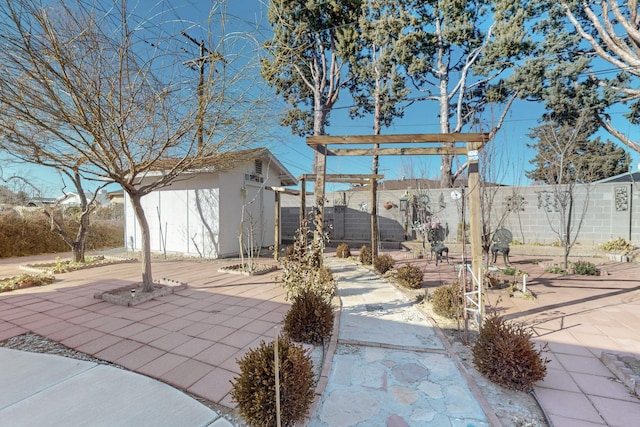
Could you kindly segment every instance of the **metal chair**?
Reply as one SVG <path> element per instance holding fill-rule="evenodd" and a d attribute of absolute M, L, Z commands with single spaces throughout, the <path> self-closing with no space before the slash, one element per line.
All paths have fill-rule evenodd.
<path fill-rule="evenodd" d="M 443 255 L 446 256 L 447 265 L 449 262 L 448 258 L 449 248 L 443 244 L 445 237 L 445 229 L 439 226 L 429 229 L 427 234 L 427 238 L 431 245 L 430 252 L 430 260 L 435 256 L 435 262 L 437 267 L 438 261 L 443 259 Z"/>
<path fill-rule="evenodd" d="M 501 228 L 495 231 L 492 241 L 491 251 L 492 257 L 492 263 L 496 263 L 498 253 L 502 253 L 505 266 L 506 265 L 510 265 L 509 255 L 510 249 L 509 244 L 512 240 L 512 234 L 509 230 L 504 228 Z"/>

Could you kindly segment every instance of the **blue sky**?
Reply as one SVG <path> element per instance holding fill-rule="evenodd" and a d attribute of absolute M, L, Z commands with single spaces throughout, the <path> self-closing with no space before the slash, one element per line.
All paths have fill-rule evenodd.
<path fill-rule="evenodd" d="M 541 105 L 518 100 L 512 107 L 502 128 L 490 144 L 494 144 L 496 156 L 493 167 L 500 168 L 499 178 L 503 183 L 524 185 L 529 181 L 524 176 L 524 171 L 531 169 L 529 161 L 536 153 L 527 147 L 529 130 L 537 125 L 543 110 Z M 277 136 L 276 143 L 266 144 L 274 154 L 294 176 L 311 173 L 313 154 L 312 150 L 306 146 L 305 139 L 292 134 L 288 128 L 279 127 L 273 130 Z M 399 179 L 404 175 L 410 174 L 409 169 L 413 169 L 414 176 L 438 179 L 440 158 L 436 156 L 413 156 L 406 158 L 399 156 L 380 157 L 380 173 L 385 175 L 385 179 Z M 399 119 L 389 128 L 382 129 L 384 134 L 429 133 L 438 133 L 439 128 L 436 105 L 432 102 L 422 102 L 410 106 L 403 119 Z M 3 180 L 15 175 L 22 176 L 37 186 L 43 195 L 54 196 L 61 194 L 61 176 L 55 171 L 45 168 L 16 163 L 11 161 L 4 161 L 0 164 Z M 327 133 L 333 135 L 360 135 L 372 133 L 372 118 L 350 120 L 347 108 L 352 104 L 348 92 L 342 91 L 337 107 L 331 114 Z M 266 20 L 266 7 L 257 0 L 251 1 L 230 1 L 228 14 L 240 16 L 250 21 L 261 21 L 260 31 L 263 38 L 268 36 L 269 29 Z M 371 159 L 367 157 L 330 157 L 327 169 L 327 173 L 371 173 Z M 200 1 L 172 1 L 181 17 L 199 19 L 206 16 L 208 2 Z M 640 131 L 622 118 L 624 110 L 621 106 L 611 115 L 620 130 L 636 141 L 640 140 Z M 151 0 L 142 0 L 131 3 L 141 11 L 158 6 L 158 2 Z M 627 149 L 632 156 L 632 169 L 637 170 L 640 159 L 640 154 Z M 339 185 L 327 183 L 327 191 L 340 189 Z M 614 138 L 602 132 L 601 137 L 617 142 Z M 274 102 L 279 108 L 283 106 L 280 100 Z M 465 162 L 463 157 L 458 162 Z M 108 187 L 113 190 L 118 188 Z"/>

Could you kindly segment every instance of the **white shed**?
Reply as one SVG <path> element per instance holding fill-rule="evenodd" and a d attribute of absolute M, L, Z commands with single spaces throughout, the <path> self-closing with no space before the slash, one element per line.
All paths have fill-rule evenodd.
<path fill-rule="evenodd" d="M 184 172 L 169 186 L 156 190 L 142 198 L 142 203 L 150 228 L 151 252 L 174 254 L 206 258 L 219 258 L 239 255 L 240 249 L 239 238 L 243 222 L 245 237 L 252 229 L 255 246 L 265 247 L 275 245 L 275 193 L 266 188 L 296 185 L 297 181 L 285 167 L 265 148 L 260 148 L 229 153 L 234 160 L 234 167 L 226 168 L 208 167 L 205 162 L 200 169 Z M 129 250 L 140 250 L 142 245 L 140 229 L 129 198 L 125 196 L 125 241 Z"/>

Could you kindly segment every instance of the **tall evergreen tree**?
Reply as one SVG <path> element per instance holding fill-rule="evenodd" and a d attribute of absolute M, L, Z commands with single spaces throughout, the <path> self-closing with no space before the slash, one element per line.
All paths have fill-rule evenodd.
<path fill-rule="evenodd" d="M 549 123 L 534 128 L 530 136 L 537 139 L 536 143 L 528 145 L 537 151 L 537 155 L 529 162 L 536 166 L 533 170 L 525 172 L 526 177 L 535 181 L 551 185 L 556 184 L 566 184 L 571 181 L 579 183 L 588 183 L 615 176 L 628 171 L 631 160 L 630 156 L 625 150 L 609 140 L 603 142 L 600 137 L 589 139 L 585 133 L 576 138 L 568 138 L 567 133 L 572 132 L 568 125 L 561 125 Z M 559 174 L 559 164 L 563 169 L 563 173 Z"/>
<path fill-rule="evenodd" d="M 415 20 L 407 30 L 410 36 L 405 38 L 399 50 L 401 60 L 415 85 L 422 93 L 422 100 L 438 103 L 440 133 L 462 132 L 475 126 L 493 135 L 499 130 L 512 103 L 520 93 L 519 85 L 522 81 L 518 67 L 532 50 L 534 44 L 528 34 L 528 21 L 534 10 L 535 2 L 504 0 L 479 0 L 471 2 L 460 0 L 411 0 L 411 6 L 414 11 Z M 450 187 L 458 176 L 465 170 L 466 164 L 453 171 L 453 155 L 443 155 L 441 166 L 441 183 L 443 187 Z M 482 114 L 489 105 L 498 117 L 488 128 L 484 123 Z"/>
<path fill-rule="evenodd" d="M 351 110 L 351 117 L 363 117 L 366 113 L 373 117 L 372 129 L 374 135 L 379 135 L 383 126 L 390 126 L 394 118 L 402 116 L 409 91 L 406 85 L 406 75 L 399 65 L 396 47 L 400 40 L 407 36 L 402 32 L 412 19 L 406 1 L 388 0 L 365 0 L 358 23 L 358 37 L 354 54 L 348 57 L 350 65 L 350 88 L 355 104 Z M 373 258 L 377 255 L 377 239 L 378 235 L 377 218 L 377 180 L 372 182 L 371 225 Z M 376 175 L 379 171 L 379 158 L 375 154 L 372 159 L 372 174 Z M 379 144 L 374 144 L 374 148 L 378 148 Z"/>
<path fill-rule="evenodd" d="M 360 0 L 332 0 L 313 2 L 302 0 L 272 0 L 268 10 L 268 20 L 273 29 L 273 38 L 264 44 L 268 56 L 262 60 L 262 74 L 266 82 L 282 96 L 290 106 L 281 122 L 285 126 L 291 127 L 293 133 L 299 135 L 324 135 L 330 112 L 337 101 L 341 90 L 346 84 L 345 57 L 353 51 Z"/>

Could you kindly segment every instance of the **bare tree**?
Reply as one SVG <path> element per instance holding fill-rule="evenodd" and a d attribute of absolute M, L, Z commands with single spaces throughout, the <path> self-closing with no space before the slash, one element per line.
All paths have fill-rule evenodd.
<path fill-rule="evenodd" d="M 518 165 L 507 150 L 499 150 L 496 145 L 496 141 L 492 141 L 480 151 L 480 162 L 483 166 L 480 171 L 480 195 L 482 230 L 482 248 L 487 267 L 490 259 L 489 254 L 496 230 L 502 228 L 509 215 L 513 214 L 518 215 L 523 208 L 524 199 L 519 192 L 519 185 L 518 178 L 523 165 Z M 502 198 L 498 198 L 505 193 L 500 190 L 505 187 L 501 185 L 510 171 L 511 167 L 516 180 L 511 187 L 512 191 L 510 195 Z"/>
<path fill-rule="evenodd" d="M 85 256 L 87 241 L 89 233 L 90 217 L 97 207 L 96 198 L 99 192 L 89 193 L 84 190 L 83 183 L 81 176 L 77 171 L 72 171 L 64 169 L 60 172 L 64 174 L 72 181 L 79 200 L 79 213 L 76 218 L 77 224 L 75 235 L 72 235 L 65 225 L 65 221 L 56 216 L 57 205 L 49 207 L 45 206 L 42 211 L 48 218 L 50 223 L 51 231 L 59 235 L 72 251 L 72 257 L 74 262 L 80 263 L 85 262 Z"/>
<path fill-rule="evenodd" d="M 588 170 L 581 171 L 576 175 L 571 167 L 576 161 L 577 151 L 575 147 L 587 137 L 588 133 L 584 130 L 588 121 L 587 117 L 583 114 L 573 126 L 566 124 L 547 123 L 534 129 L 532 136 L 538 139 L 547 149 L 544 154 L 546 157 L 545 162 L 553 166 L 547 169 L 549 176 L 546 182 L 551 183 L 550 194 L 544 191 L 538 193 L 540 207 L 544 209 L 551 228 L 558 238 L 564 250 L 564 268 L 568 269 L 568 258 L 572 248 L 576 242 L 589 205 L 589 177 L 582 174 L 589 174 Z M 582 196 L 582 204 L 577 202 Z M 584 191 L 583 195 L 578 194 L 580 190 Z"/>
<path fill-rule="evenodd" d="M 166 10 L 161 2 L 145 14 L 136 8 L 128 9 L 126 1 L 94 2 L 80 0 L 41 3 L 36 0 L 5 0 L 0 3 L 0 124 L 3 147 L 35 163 L 54 164 L 83 178 L 119 183 L 130 200 L 141 231 L 142 243 L 142 280 L 145 291 L 153 288 L 148 224 L 141 201 L 142 197 L 171 183 L 185 171 L 201 168 L 225 168 L 231 165 L 229 153 L 254 141 L 268 119 L 269 109 L 261 105 L 261 93 L 255 88 L 259 73 L 252 69 L 258 44 L 238 31 L 227 31 L 228 19 L 222 2 L 211 5 L 207 22 L 200 24 L 186 22 Z M 190 50 L 193 46 L 183 35 L 189 32 L 202 36 L 200 54 Z"/>

